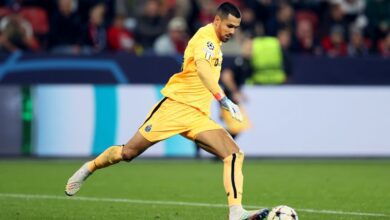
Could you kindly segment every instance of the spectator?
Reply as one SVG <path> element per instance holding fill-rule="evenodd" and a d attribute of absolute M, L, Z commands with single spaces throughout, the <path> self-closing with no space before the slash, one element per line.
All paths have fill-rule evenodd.
<path fill-rule="evenodd" d="M 191 11 L 195 10 L 199 10 L 196 8 L 195 9 L 191 7 L 192 5 L 192 4 L 191 0 L 174 0 L 175 2 L 174 9 L 173 13 L 175 17 L 180 17 L 187 18 L 191 12 Z"/>
<path fill-rule="evenodd" d="M 373 41 L 373 45 L 377 45 L 380 39 L 384 38 L 389 30 L 390 30 L 390 1 L 388 0 L 367 0 L 366 13 L 366 14 L 368 18 L 368 32 L 370 37 Z"/>
<path fill-rule="evenodd" d="M 321 54 L 321 49 L 318 40 L 314 35 L 314 33 L 313 26 L 311 22 L 307 20 L 299 20 L 297 24 L 297 27 L 295 31 L 295 35 L 293 39 L 292 51 L 299 53 L 306 54 L 313 54 L 317 55 Z"/>
<path fill-rule="evenodd" d="M 78 53 L 80 49 L 80 40 L 79 35 L 74 33 L 80 33 L 81 29 L 81 21 L 79 16 L 77 13 L 77 8 L 75 0 L 57 0 L 58 6 L 57 10 L 54 12 L 50 21 L 49 44 L 49 48 L 51 48 L 52 52 L 69 53 Z"/>
<path fill-rule="evenodd" d="M 383 40 L 380 41 L 379 45 L 379 49 L 380 53 L 383 57 L 390 58 L 390 32 L 388 32 L 386 36 Z"/>
<path fill-rule="evenodd" d="M 124 24 L 125 17 L 120 15 L 117 15 L 114 20 L 113 24 L 108 30 L 107 36 L 109 49 L 113 51 L 120 51 L 135 52 L 135 43 L 133 34 L 127 30 Z"/>
<path fill-rule="evenodd" d="M 40 49 L 40 47 L 37 41 L 34 37 L 31 25 L 24 19 L 16 14 L 12 14 L 14 15 L 9 15 L 3 18 L 0 23 L 0 29 L 1 33 L 0 38 L 1 51 L 12 52 L 18 50 L 36 51 Z"/>
<path fill-rule="evenodd" d="M 164 18 L 161 14 L 159 1 L 155 0 L 147 0 L 143 13 L 137 20 L 137 24 L 135 30 L 135 37 L 137 42 L 142 46 L 144 50 L 148 50 L 153 49 L 154 42 L 159 36 L 165 32 L 166 22 Z"/>
<path fill-rule="evenodd" d="M 266 35 L 272 36 L 276 36 L 278 31 L 278 30 L 287 28 L 291 31 L 293 30 L 295 26 L 294 17 L 294 10 L 292 6 L 287 2 L 281 2 L 278 7 L 277 14 L 276 12 L 276 17 L 271 18 L 267 24 L 266 29 Z"/>
<path fill-rule="evenodd" d="M 99 52 L 103 51 L 106 47 L 106 31 L 104 25 L 103 25 L 105 9 L 106 9 L 104 4 L 102 3 L 98 3 L 92 7 L 89 12 L 89 21 L 87 25 L 85 27 L 82 34 L 82 38 L 83 52 L 89 53 L 92 52 Z"/>
<path fill-rule="evenodd" d="M 369 54 L 368 48 L 365 41 L 364 37 L 361 30 L 358 28 L 354 27 L 350 29 L 350 38 L 349 36 L 350 41 L 348 45 L 348 55 L 351 56 L 357 57 L 358 56 L 365 56 Z"/>
<path fill-rule="evenodd" d="M 286 51 L 290 50 L 291 44 L 291 34 L 290 30 L 286 28 L 287 29 L 280 29 L 277 34 L 277 37 L 279 41 L 281 48 Z"/>
<path fill-rule="evenodd" d="M 214 14 L 218 5 L 213 1 L 209 0 L 201 0 L 199 1 L 201 10 L 200 10 L 198 18 L 198 26 L 202 26 L 207 24 L 211 22 L 214 18 Z"/>
<path fill-rule="evenodd" d="M 341 7 L 341 4 L 337 3 L 333 3 L 328 7 L 330 7 L 329 12 L 326 16 L 321 25 L 320 32 L 320 38 L 323 38 L 330 35 L 331 29 L 335 26 L 337 26 L 343 29 L 342 32 L 346 35 L 346 33 L 348 29 L 348 24 L 345 18 L 345 16 L 344 12 Z M 343 38 L 347 37 L 348 36 L 344 35 Z"/>
<path fill-rule="evenodd" d="M 352 24 L 356 22 L 359 17 L 360 16 L 364 13 L 365 5 L 365 0 L 332 0 L 330 1 L 336 4 L 339 4 L 341 9 L 345 15 L 345 20 L 346 20 L 348 24 Z"/>
<path fill-rule="evenodd" d="M 184 51 L 186 46 L 188 42 L 188 36 L 186 32 L 187 28 L 187 27 L 186 23 L 184 19 L 180 17 L 175 17 L 169 22 L 168 27 L 168 33 L 161 35 L 156 41 L 154 45 L 154 51 L 159 55 L 171 55 L 184 54 Z"/>
<path fill-rule="evenodd" d="M 256 19 L 256 21 L 260 22 L 264 25 L 268 23 L 274 13 L 275 9 L 275 5 L 274 1 L 270 0 L 255 0 L 257 1 L 251 0 L 245 0 L 245 4 L 248 8 L 252 8 L 255 13 Z"/>
<path fill-rule="evenodd" d="M 138 9 L 140 8 L 144 8 L 145 2 L 147 1 L 143 0 L 118 0 L 112 1 L 112 0 L 110 1 L 114 2 L 114 7 L 116 14 L 120 14 L 125 16 L 126 17 L 136 17 L 140 15 L 141 15 L 141 10 Z"/>
<path fill-rule="evenodd" d="M 344 28 L 337 25 L 333 27 L 331 31 L 330 36 L 325 37 L 322 41 L 322 46 L 326 55 L 333 57 L 340 56 L 346 56 L 347 54 L 347 45 L 345 41 L 344 35 Z"/>
<path fill-rule="evenodd" d="M 253 84 L 264 84 L 268 85 L 277 84 L 282 84 L 286 82 L 287 78 L 286 73 L 284 69 L 283 50 L 279 41 L 276 37 L 257 37 L 253 39 L 252 53 L 251 64 L 252 62 L 253 73 L 246 83 Z"/>
<path fill-rule="evenodd" d="M 260 36 L 264 35 L 263 24 L 260 22 L 256 21 L 256 17 L 254 11 L 250 8 L 245 8 L 241 10 L 242 16 L 240 27 L 240 31 L 244 36 L 254 38 L 252 37 Z"/>
<path fill-rule="evenodd" d="M 283 58 L 282 57 L 283 63 L 283 68 L 286 78 L 284 83 L 285 83 L 290 80 L 289 79 L 288 77 L 291 75 L 292 71 L 292 64 L 290 51 L 291 43 L 291 33 L 289 29 L 282 29 L 278 31 L 277 37 L 280 45 Z"/>
<path fill-rule="evenodd" d="M 116 0 L 77 0 L 78 2 L 78 11 L 81 17 L 83 23 L 87 23 L 89 21 L 90 17 L 90 10 L 97 5 L 101 4 L 104 5 L 104 16 L 103 14 L 104 20 L 104 25 L 107 26 L 111 24 L 115 15 L 116 15 L 115 10 L 115 6 Z"/>

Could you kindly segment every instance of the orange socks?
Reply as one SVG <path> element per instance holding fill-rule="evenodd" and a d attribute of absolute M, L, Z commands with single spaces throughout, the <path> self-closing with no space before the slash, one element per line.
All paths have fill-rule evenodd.
<path fill-rule="evenodd" d="M 88 169 L 91 173 L 98 169 L 106 167 L 117 163 L 121 161 L 122 159 L 122 154 L 121 156 L 122 150 L 122 146 L 112 146 L 108 148 L 96 158 L 88 163 Z"/>
<path fill-rule="evenodd" d="M 241 206 L 243 189 L 243 179 L 242 168 L 244 157 L 244 153 L 240 151 L 241 152 L 235 153 L 223 159 L 224 165 L 224 176 L 223 174 L 224 184 L 225 190 L 227 194 L 229 207 L 230 206 L 237 205 Z"/>

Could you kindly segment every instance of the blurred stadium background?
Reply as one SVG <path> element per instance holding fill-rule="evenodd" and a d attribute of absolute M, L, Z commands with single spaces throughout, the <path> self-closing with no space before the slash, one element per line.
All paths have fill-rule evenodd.
<path fill-rule="evenodd" d="M 389 198 L 390 116 L 390 0 L 234 0 L 242 12 L 242 23 L 233 40 L 223 46 L 224 55 L 223 68 L 243 68 L 243 60 L 247 60 L 250 74 L 242 78 L 244 85 L 242 91 L 246 101 L 242 103 L 248 114 L 253 127 L 237 136 L 237 141 L 250 159 L 248 174 L 252 183 L 248 183 L 249 201 L 254 205 L 272 206 L 285 203 L 298 208 L 306 219 L 335 219 L 376 219 L 389 218 Z M 103 151 L 108 145 L 125 143 L 145 118 L 147 112 L 161 97 L 159 91 L 172 74 L 180 70 L 183 52 L 188 41 L 198 28 L 212 21 L 214 11 L 222 0 L 1 0 L 0 5 L 0 146 L 0 203 L 5 215 L 1 219 L 11 219 L 19 212 L 20 219 L 85 218 L 60 211 L 61 204 L 54 205 L 48 214 L 40 203 L 29 203 L 38 211 L 30 213 L 29 209 L 13 207 L 28 207 L 18 197 L 30 199 L 29 194 L 38 195 L 61 202 L 49 196 L 60 194 L 67 178 L 80 163 L 72 159 L 92 157 Z M 204 169 L 216 170 L 214 163 L 190 160 L 198 156 L 194 144 L 178 136 L 158 144 L 144 153 L 140 162 L 135 163 L 140 172 L 133 175 L 144 175 L 143 170 L 152 176 L 142 176 L 150 182 L 164 170 L 150 170 L 149 166 L 166 167 L 174 170 L 170 158 L 189 159 L 173 161 L 178 166 L 198 165 Z M 100 185 L 82 195 L 86 196 L 117 197 L 195 202 L 224 203 L 222 184 L 215 188 L 222 192 L 208 200 L 200 196 L 193 198 L 168 193 L 177 189 L 169 188 L 159 196 L 132 189 L 131 195 L 119 193 L 130 189 L 116 186 L 118 191 L 105 194 L 100 192 L 104 186 Z M 203 219 L 207 216 L 214 220 L 222 213 L 211 211 L 199 216 L 188 214 L 173 216 L 164 207 L 160 214 L 144 214 L 143 219 Z M 185 181 L 184 185 L 192 181 L 189 172 L 177 171 Z M 216 102 L 213 106 L 213 118 L 222 123 Z M 23 176 L 29 176 L 32 190 L 21 180 Z M 42 188 L 44 178 L 52 182 L 47 191 Z M 85 210 L 89 215 L 99 219 L 106 216 Z M 253 198 L 255 192 L 264 193 L 262 188 L 269 190 L 260 198 Z M 124 168 L 120 166 L 111 170 L 119 175 Z M 305 189 L 300 186 L 308 183 L 318 187 Z M 202 192 L 205 197 L 211 195 L 206 186 Z M 276 172 L 290 179 L 272 177 Z M 198 173 L 197 182 L 207 181 Z M 249 51 L 244 45 L 248 40 L 251 44 Z M 264 181 L 263 169 L 270 180 Z M 202 151 L 200 157 L 211 157 Z M 355 193 L 369 189 L 371 193 Z M 159 208 L 152 206 L 153 211 L 159 212 Z M 79 208 L 68 204 L 68 209 Z M 317 202 L 319 196 L 325 203 Z M 46 167 L 42 174 L 37 171 Z M 219 169 L 214 176 L 221 175 Z M 198 212 L 190 208 L 189 213 Z M 104 182 L 103 173 L 99 180 Z M 280 187 L 275 193 L 273 187 Z M 129 217 L 125 214 L 116 217 Z"/>

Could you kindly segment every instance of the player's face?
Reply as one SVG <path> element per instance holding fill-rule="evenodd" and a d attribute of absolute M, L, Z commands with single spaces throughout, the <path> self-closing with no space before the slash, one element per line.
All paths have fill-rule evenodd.
<path fill-rule="evenodd" d="M 232 38 L 232 37 L 236 31 L 237 28 L 239 27 L 241 20 L 240 18 L 237 18 L 230 14 L 227 17 L 222 19 L 218 22 L 217 29 L 219 39 L 223 42 L 227 42 L 228 40 Z"/>

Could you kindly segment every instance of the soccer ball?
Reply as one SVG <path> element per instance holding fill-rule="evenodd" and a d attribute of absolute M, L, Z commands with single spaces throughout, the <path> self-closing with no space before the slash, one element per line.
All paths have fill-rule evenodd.
<path fill-rule="evenodd" d="M 281 206 L 274 207 L 267 217 L 267 220 L 298 220 L 298 216 L 296 212 L 293 208 L 283 205 L 279 205 Z"/>

